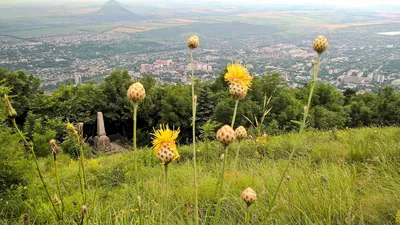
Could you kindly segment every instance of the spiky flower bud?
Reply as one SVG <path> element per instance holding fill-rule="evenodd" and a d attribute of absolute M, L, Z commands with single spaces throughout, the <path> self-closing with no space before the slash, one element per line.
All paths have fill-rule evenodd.
<path fill-rule="evenodd" d="M 16 111 L 15 110 L 12 106 L 11 102 L 8 95 L 4 95 L 5 109 L 5 114 L 7 118 L 12 119 L 16 117 L 17 115 Z"/>
<path fill-rule="evenodd" d="M 58 147 L 56 141 L 53 139 L 52 138 L 49 142 L 52 150 L 52 153 L 55 154 L 57 153 Z"/>
<path fill-rule="evenodd" d="M 238 126 L 240 127 L 236 128 L 235 132 L 236 136 L 237 139 L 240 140 L 247 138 L 247 133 L 246 129 L 242 126 Z"/>
<path fill-rule="evenodd" d="M 235 140 L 236 136 L 235 131 L 228 125 L 224 125 L 224 126 L 220 128 L 217 132 L 216 137 L 219 142 L 226 146 L 227 146 L 233 142 Z"/>
<path fill-rule="evenodd" d="M 198 36 L 192 36 L 188 39 L 187 44 L 187 45 L 190 49 L 194 49 L 198 47 L 199 45 L 199 40 Z"/>
<path fill-rule="evenodd" d="M 316 63 L 316 61 L 314 60 L 311 61 L 312 66 L 314 66 Z"/>
<path fill-rule="evenodd" d="M 53 203 L 54 201 L 55 205 L 60 205 L 61 203 L 61 202 L 56 194 L 55 194 L 53 198 Z"/>
<path fill-rule="evenodd" d="M 160 150 L 158 151 L 157 156 L 157 157 L 161 164 L 167 165 L 174 160 L 175 156 L 175 154 L 173 148 L 167 143 L 163 143 Z"/>
<path fill-rule="evenodd" d="M 320 36 L 317 37 L 313 43 L 313 48 L 318 54 L 322 54 L 323 52 L 327 50 L 328 46 L 328 42 L 326 38 L 325 37 L 320 35 Z"/>
<path fill-rule="evenodd" d="M 249 187 L 243 191 L 241 195 L 241 199 L 246 203 L 248 207 L 257 200 L 257 196 L 255 191 L 251 188 Z"/>
<path fill-rule="evenodd" d="M 82 205 L 81 211 L 82 209 L 82 213 L 84 216 L 87 212 L 87 208 L 88 209 L 87 205 Z"/>
<path fill-rule="evenodd" d="M 229 91 L 231 96 L 235 99 L 243 99 L 247 94 L 247 92 L 244 86 L 235 83 L 231 83 L 229 87 Z"/>
<path fill-rule="evenodd" d="M 134 101 L 136 103 L 138 103 L 142 101 L 146 97 L 146 93 L 144 88 L 142 84 L 139 82 L 135 82 L 137 83 L 132 84 L 127 91 L 127 98 Z"/>

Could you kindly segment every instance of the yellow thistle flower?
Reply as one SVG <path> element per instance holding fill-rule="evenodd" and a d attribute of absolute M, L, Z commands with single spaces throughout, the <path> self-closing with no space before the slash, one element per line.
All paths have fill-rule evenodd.
<path fill-rule="evenodd" d="M 11 119 L 15 118 L 17 115 L 16 111 L 15 110 L 12 106 L 11 101 L 8 95 L 4 95 L 5 109 L 5 113 L 6 117 L 7 117 Z"/>
<path fill-rule="evenodd" d="M 167 164 L 174 160 L 178 159 L 179 158 L 179 154 L 177 150 L 176 141 L 178 137 L 180 130 L 173 130 L 169 129 L 168 125 L 160 125 L 160 129 L 154 131 L 152 144 L 153 144 L 155 154 L 163 164 Z M 163 157 L 167 156 L 167 158 L 168 159 L 163 159 L 159 158 L 162 156 Z M 172 154 L 172 158 L 171 160 L 168 156 L 171 156 Z M 166 155 L 165 154 L 166 152 L 170 154 Z"/>
<path fill-rule="evenodd" d="M 227 72 L 224 77 L 225 79 L 225 81 L 227 81 L 231 84 L 235 84 L 239 85 L 244 88 L 246 92 L 250 87 L 252 79 L 252 78 L 249 74 L 248 70 L 245 67 L 238 63 L 234 63 L 236 64 L 228 64 L 227 71 Z"/>
<path fill-rule="evenodd" d="M 75 127 L 72 123 L 68 122 L 66 123 L 67 133 L 72 136 L 77 136 L 78 134 L 78 133 L 75 128 Z"/>

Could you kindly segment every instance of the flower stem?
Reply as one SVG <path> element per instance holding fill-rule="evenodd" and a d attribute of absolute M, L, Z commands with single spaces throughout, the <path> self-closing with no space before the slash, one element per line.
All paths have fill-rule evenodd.
<path fill-rule="evenodd" d="M 138 174 L 138 163 L 137 146 L 137 114 L 138 104 L 136 103 L 134 103 L 133 108 L 133 125 L 134 123 L 133 130 L 133 139 L 134 155 L 135 173 L 135 184 L 137 188 L 137 193 L 139 196 L 139 190 L 138 181 L 139 181 Z"/>
<path fill-rule="evenodd" d="M 231 126 L 233 130 L 234 128 L 234 126 L 236 117 L 237 111 L 239 100 L 236 100 L 235 104 L 234 113 L 232 119 Z"/>
<path fill-rule="evenodd" d="M 245 220 L 245 225 L 249 225 L 250 219 L 250 208 L 248 205 L 246 209 Z"/>
<path fill-rule="evenodd" d="M 81 171 L 80 169 L 81 181 L 81 190 L 83 197 L 83 204 L 87 204 L 87 200 L 86 183 L 86 177 L 84 165 L 84 161 L 85 159 L 83 149 L 83 141 L 77 134 L 76 136 L 78 141 L 80 152 L 80 163 Z"/>
<path fill-rule="evenodd" d="M 40 170 L 38 162 L 36 155 L 32 146 L 31 147 L 22 133 L 19 129 L 15 121 L 15 119 L 12 119 L 12 122 L 14 126 L 21 138 L 25 143 L 28 148 L 30 149 L 34 159 L 37 171 L 41 180 L 43 186 L 45 190 L 46 194 L 48 198 L 51 203 L 58 220 L 59 219 L 60 220 L 61 218 L 50 195 L 46 184 Z"/>
<path fill-rule="evenodd" d="M 217 200 L 216 213 L 214 219 L 214 223 L 212 224 L 219 224 L 219 219 L 221 211 L 222 195 L 223 186 L 224 176 L 225 167 L 228 155 L 228 146 L 226 146 L 225 149 L 224 159 L 223 159 L 221 171 L 219 182 L 219 185 L 217 193 L 218 198 Z"/>
<path fill-rule="evenodd" d="M 57 188 L 58 194 L 60 198 L 62 211 L 61 214 L 61 219 L 63 222 L 64 218 L 64 208 L 65 210 L 63 196 L 61 190 L 60 181 L 58 171 L 57 161 L 56 152 L 53 152 L 53 156 L 54 162 L 55 173 Z"/>
<path fill-rule="evenodd" d="M 313 65 L 312 72 L 312 78 L 310 92 L 308 98 L 307 106 L 306 107 L 304 111 L 303 118 L 299 131 L 299 135 L 300 134 L 304 131 L 306 124 L 306 122 L 308 115 L 314 90 L 317 82 L 316 82 L 319 70 L 320 62 L 321 58 L 321 54 L 318 54 L 318 58 L 316 67 L 314 66 Z M 276 190 L 271 201 L 270 200 L 269 209 L 266 218 L 267 219 L 271 213 L 272 209 L 273 206 L 275 202 L 279 191 L 281 187 L 286 174 L 288 170 L 293 157 L 297 149 L 297 144 L 299 137 L 298 135 L 296 139 L 295 145 L 292 150 L 290 155 L 288 161 L 285 166 L 278 185 Z"/>
<path fill-rule="evenodd" d="M 164 210 L 166 213 L 165 219 L 164 220 L 164 224 L 168 224 L 167 219 L 168 215 L 167 217 L 168 207 L 168 198 L 167 200 L 168 196 L 168 165 L 164 165 L 164 176 L 165 182 L 164 186 L 165 184 L 164 191 L 165 189 L 164 198 Z"/>
<path fill-rule="evenodd" d="M 142 225 L 143 225 L 143 215 L 142 208 L 141 199 L 139 195 L 138 197 L 138 203 L 139 219 L 139 224 Z"/>
<path fill-rule="evenodd" d="M 192 126 L 193 146 L 193 155 L 194 175 L 194 179 L 195 199 L 195 224 L 198 225 L 199 221 L 198 202 L 198 193 L 197 174 L 196 151 L 196 143 L 195 138 L 196 140 L 195 131 L 196 110 L 195 90 L 194 87 L 195 83 L 194 76 L 194 62 L 193 58 L 192 49 L 190 49 L 191 68 L 192 70 L 191 82 L 192 94 Z"/>
<path fill-rule="evenodd" d="M 239 145 L 236 151 L 235 161 L 234 162 L 234 166 L 232 171 L 232 175 L 230 177 L 230 181 L 229 179 L 228 185 L 223 196 L 224 199 L 227 195 L 230 187 L 233 180 L 234 174 L 237 168 L 238 161 L 240 149 L 241 148 L 241 144 L 239 141 Z"/>

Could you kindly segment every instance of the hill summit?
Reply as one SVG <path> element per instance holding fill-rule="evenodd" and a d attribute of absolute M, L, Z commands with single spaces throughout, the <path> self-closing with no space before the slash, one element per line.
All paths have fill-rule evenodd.
<path fill-rule="evenodd" d="M 139 16 L 133 12 L 125 8 L 122 4 L 115 0 L 111 0 L 103 4 L 103 5 L 100 10 L 91 14 L 90 17 L 93 20 L 101 22 L 112 22 L 135 21 L 139 20 Z"/>

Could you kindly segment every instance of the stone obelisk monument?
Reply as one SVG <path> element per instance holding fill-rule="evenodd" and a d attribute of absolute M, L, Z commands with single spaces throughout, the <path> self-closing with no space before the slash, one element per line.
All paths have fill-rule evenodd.
<path fill-rule="evenodd" d="M 94 147 L 97 152 L 102 152 L 106 153 L 111 151 L 111 145 L 110 140 L 106 135 L 104 123 L 104 120 L 102 112 L 98 112 L 97 115 L 97 135 L 94 139 Z"/>

